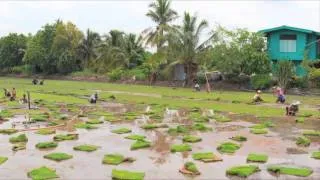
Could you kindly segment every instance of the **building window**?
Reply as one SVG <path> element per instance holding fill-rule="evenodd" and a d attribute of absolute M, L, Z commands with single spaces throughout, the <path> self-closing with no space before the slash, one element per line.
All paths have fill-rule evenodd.
<path fill-rule="evenodd" d="M 296 52 L 296 39 L 297 39 L 296 35 L 280 35 L 280 52 Z"/>

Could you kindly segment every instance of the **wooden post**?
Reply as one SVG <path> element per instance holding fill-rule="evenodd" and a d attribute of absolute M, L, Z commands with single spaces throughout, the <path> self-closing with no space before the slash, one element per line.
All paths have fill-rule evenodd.
<path fill-rule="evenodd" d="M 28 101 L 28 109 L 30 110 L 31 109 L 30 100 L 30 93 L 31 92 L 27 91 Z"/>
<path fill-rule="evenodd" d="M 210 86 L 207 76 L 207 72 L 205 73 L 206 81 L 206 87 L 207 93 L 210 93 L 211 89 L 210 91 Z"/>

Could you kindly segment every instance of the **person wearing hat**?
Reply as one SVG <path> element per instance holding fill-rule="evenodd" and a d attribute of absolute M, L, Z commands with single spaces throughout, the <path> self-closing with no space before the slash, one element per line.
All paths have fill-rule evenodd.
<path fill-rule="evenodd" d="M 283 103 L 281 104 L 285 103 L 285 98 L 283 89 L 279 87 L 273 87 L 273 88 L 275 91 L 275 93 L 277 97 L 276 103 Z"/>
<path fill-rule="evenodd" d="M 286 107 L 286 115 L 289 116 L 295 116 L 298 111 L 299 111 L 299 107 L 297 107 L 301 104 L 300 101 L 297 101 L 293 102 L 293 103 Z"/>
<path fill-rule="evenodd" d="M 261 91 L 259 90 L 257 90 L 256 93 L 253 98 L 253 102 L 257 103 L 258 102 L 262 102 L 263 100 L 261 97 Z"/>

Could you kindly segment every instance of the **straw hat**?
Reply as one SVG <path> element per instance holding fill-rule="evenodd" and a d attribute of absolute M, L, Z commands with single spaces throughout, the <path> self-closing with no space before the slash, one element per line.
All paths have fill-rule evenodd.
<path fill-rule="evenodd" d="M 295 105 L 300 105 L 302 103 L 300 101 L 296 101 L 291 104 Z"/>
<path fill-rule="evenodd" d="M 258 89 L 257 93 L 261 93 L 260 89 L 259 91 Z"/>

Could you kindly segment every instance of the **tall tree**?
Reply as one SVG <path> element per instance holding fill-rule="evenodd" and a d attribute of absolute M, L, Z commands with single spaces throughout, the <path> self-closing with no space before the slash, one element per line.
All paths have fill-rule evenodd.
<path fill-rule="evenodd" d="M 151 3 L 149 6 L 149 10 L 146 16 L 150 17 L 152 21 L 156 22 L 156 27 L 151 27 L 147 29 L 142 33 L 147 35 L 146 36 L 146 43 L 152 45 L 152 46 L 156 45 L 157 51 L 166 43 L 165 33 L 170 31 L 173 28 L 168 24 L 171 22 L 177 18 L 178 18 L 178 16 L 177 12 L 172 9 L 171 10 L 170 4 L 171 6 L 171 1 L 169 0 L 155 0 L 157 1 Z"/>
<path fill-rule="evenodd" d="M 89 29 L 87 29 L 85 37 L 82 40 L 79 48 L 84 60 L 82 66 L 88 68 L 91 60 L 95 59 L 96 57 L 96 49 L 98 46 L 101 40 L 100 36 L 98 33 L 94 32 Z"/>

